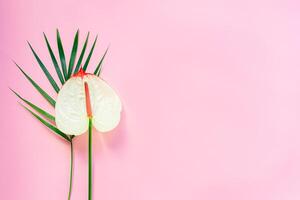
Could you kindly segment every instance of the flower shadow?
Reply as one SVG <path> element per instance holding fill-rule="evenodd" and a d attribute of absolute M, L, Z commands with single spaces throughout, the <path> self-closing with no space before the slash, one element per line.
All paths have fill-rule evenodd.
<path fill-rule="evenodd" d="M 123 110 L 121 114 L 121 119 L 119 124 L 115 129 L 111 131 L 106 133 L 102 133 L 98 132 L 94 127 L 93 130 L 93 152 L 96 152 L 109 150 L 116 151 L 116 152 L 121 151 L 126 143 L 127 128 L 126 125 L 126 117 L 125 110 Z M 83 134 L 75 137 L 74 140 L 75 145 L 74 145 L 77 156 L 78 154 L 80 157 L 84 157 L 84 160 L 87 160 L 88 146 L 88 135 L 89 134 L 85 133 Z"/>

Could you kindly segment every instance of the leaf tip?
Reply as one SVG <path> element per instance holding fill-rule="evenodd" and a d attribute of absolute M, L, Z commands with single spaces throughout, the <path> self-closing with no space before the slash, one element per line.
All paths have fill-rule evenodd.
<path fill-rule="evenodd" d="M 12 62 L 16 65 L 17 65 L 16 61 L 13 59 L 11 59 Z"/>
<path fill-rule="evenodd" d="M 8 86 L 9 90 L 16 95 L 18 94 L 12 89 L 12 88 Z"/>
<path fill-rule="evenodd" d="M 9 90 L 15 93 L 15 91 L 9 86 L 8 85 Z"/>
<path fill-rule="evenodd" d="M 58 29 L 57 27 L 56 32 L 57 37 L 60 41 L 60 34 Z"/>

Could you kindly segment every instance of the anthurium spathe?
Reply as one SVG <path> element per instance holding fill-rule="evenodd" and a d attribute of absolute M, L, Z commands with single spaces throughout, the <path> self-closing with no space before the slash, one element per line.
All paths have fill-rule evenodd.
<path fill-rule="evenodd" d="M 112 88 L 107 83 L 97 76 L 93 74 L 85 73 L 83 69 L 80 69 L 78 73 L 74 74 L 62 87 L 58 94 L 55 107 L 55 118 L 57 127 L 62 131 L 74 135 L 79 135 L 84 133 L 88 130 L 89 118 L 91 118 L 93 126 L 100 132 L 107 132 L 115 128 L 118 124 L 120 120 L 121 106 L 121 102 L 118 96 Z"/>

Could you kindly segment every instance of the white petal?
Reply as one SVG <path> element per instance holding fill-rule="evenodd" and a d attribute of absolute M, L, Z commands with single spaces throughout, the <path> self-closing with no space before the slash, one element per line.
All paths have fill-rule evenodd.
<path fill-rule="evenodd" d="M 88 82 L 90 92 L 92 112 L 93 118 L 93 124 L 96 129 L 101 132 L 107 132 L 115 128 L 119 124 L 120 118 L 121 108 L 122 110 L 121 102 L 119 98 L 112 88 L 104 81 L 98 77 L 93 75 L 88 75 L 84 77 L 84 81 Z"/>
<path fill-rule="evenodd" d="M 84 90 L 84 86 L 83 81 L 81 77 L 72 77 L 64 84 L 59 93 L 56 101 L 55 112 L 56 124 L 59 129 L 65 133 L 71 135 L 78 135 L 82 134 L 87 131 L 88 127 L 88 120 L 86 112 L 85 95 Z"/>

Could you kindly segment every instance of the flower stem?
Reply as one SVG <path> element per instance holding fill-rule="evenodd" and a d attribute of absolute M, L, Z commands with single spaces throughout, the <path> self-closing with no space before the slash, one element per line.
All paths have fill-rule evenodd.
<path fill-rule="evenodd" d="M 70 166 L 70 174 L 69 189 L 68 200 L 72 199 L 71 198 L 72 189 L 73 175 L 73 140 L 72 142 L 73 136 L 71 136 L 70 138 L 70 142 L 71 150 L 70 148 L 71 153 Z"/>
<path fill-rule="evenodd" d="M 88 200 L 92 200 L 92 119 L 93 118 L 89 117 L 89 121 L 88 136 L 89 136 L 88 139 Z"/>

